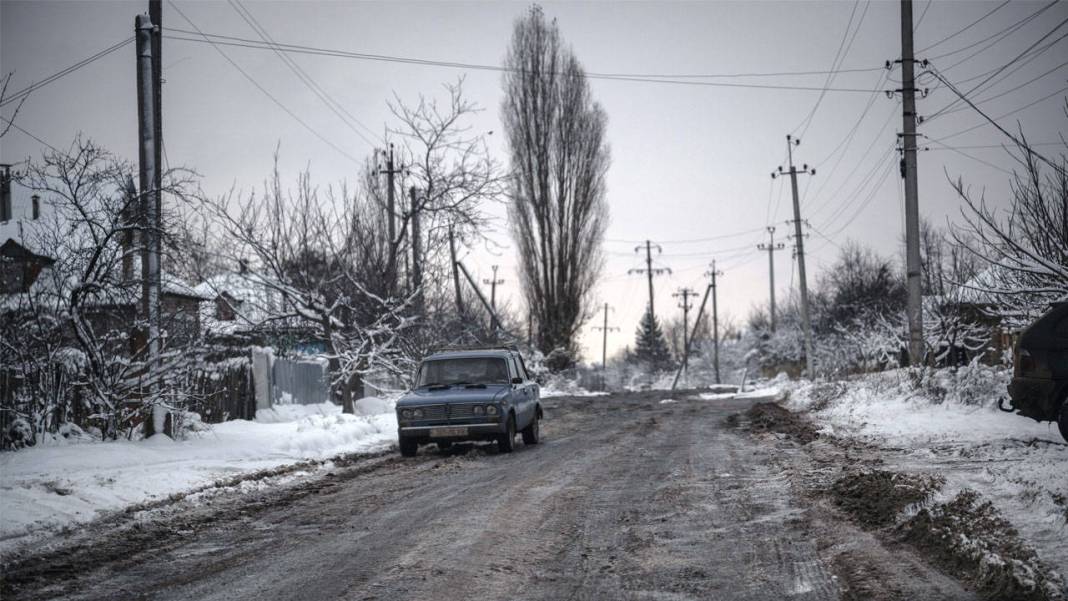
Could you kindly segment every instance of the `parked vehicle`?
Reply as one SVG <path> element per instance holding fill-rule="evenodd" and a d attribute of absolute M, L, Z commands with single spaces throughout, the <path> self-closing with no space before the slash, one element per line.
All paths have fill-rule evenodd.
<path fill-rule="evenodd" d="M 413 389 L 396 403 L 400 452 L 404 456 L 415 456 L 420 444 L 435 443 L 444 450 L 454 442 L 472 440 L 495 440 L 501 453 L 513 451 L 517 432 L 521 433 L 525 445 L 537 444 L 540 439 L 540 422 L 543 417 L 538 384 L 530 377 L 519 351 L 505 348 L 452 350 L 433 353 L 421 362 Z"/>
<path fill-rule="evenodd" d="M 1008 388 L 1011 404 L 1010 408 L 1000 407 L 1005 411 L 1012 412 L 1041 421 L 1056 421 L 1063 437 L 1068 441 L 1068 302 L 1058 303 L 1022 332 L 1014 351 L 1014 376 Z"/>

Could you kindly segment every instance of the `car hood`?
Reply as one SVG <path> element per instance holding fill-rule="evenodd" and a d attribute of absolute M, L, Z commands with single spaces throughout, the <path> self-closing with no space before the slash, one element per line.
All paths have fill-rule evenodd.
<path fill-rule="evenodd" d="M 437 403 L 460 402 L 491 402 L 503 396 L 510 389 L 510 385 L 502 384 L 488 385 L 484 388 L 475 388 L 453 387 L 443 390 L 429 390 L 425 389 L 409 391 L 397 402 L 397 407 Z"/>

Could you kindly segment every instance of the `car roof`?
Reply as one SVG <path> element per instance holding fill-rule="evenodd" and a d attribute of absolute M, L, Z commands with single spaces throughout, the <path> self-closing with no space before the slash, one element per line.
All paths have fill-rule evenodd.
<path fill-rule="evenodd" d="M 486 349 L 482 350 L 460 350 L 442 351 L 436 352 L 424 358 L 424 360 L 434 360 L 464 358 L 507 358 L 516 354 L 514 351 L 503 349 Z"/>

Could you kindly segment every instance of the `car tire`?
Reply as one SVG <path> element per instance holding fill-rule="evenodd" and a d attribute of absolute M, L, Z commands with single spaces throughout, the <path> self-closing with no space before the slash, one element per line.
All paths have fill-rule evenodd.
<path fill-rule="evenodd" d="M 436 443 L 437 448 L 441 451 L 445 452 L 451 449 L 453 443 L 450 441 L 441 441 Z"/>
<path fill-rule="evenodd" d="M 540 441 L 540 420 L 537 414 L 535 414 L 534 418 L 528 426 L 522 430 L 522 437 L 525 445 L 537 445 Z"/>
<path fill-rule="evenodd" d="M 1058 420 L 1058 427 L 1063 438 L 1068 442 L 1068 397 L 1062 403 Z"/>
<path fill-rule="evenodd" d="M 400 454 L 405 457 L 412 457 L 416 456 L 418 449 L 418 443 L 416 440 L 408 438 L 399 438 L 399 446 Z"/>
<path fill-rule="evenodd" d="M 515 440 L 516 428 L 514 415 L 510 415 L 507 422 L 506 428 L 506 432 L 498 437 L 498 450 L 502 453 L 511 453 L 515 447 Z"/>

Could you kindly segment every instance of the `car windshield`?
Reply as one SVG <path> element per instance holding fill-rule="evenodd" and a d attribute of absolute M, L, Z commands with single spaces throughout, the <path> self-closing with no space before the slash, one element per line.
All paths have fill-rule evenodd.
<path fill-rule="evenodd" d="M 472 384 L 505 384 L 509 382 L 508 372 L 505 360 L 501 358 L 487 357 L 472 357 L 466 358 L 440 359 L 425 361 L 420 368 L 417 386 Z"/>

